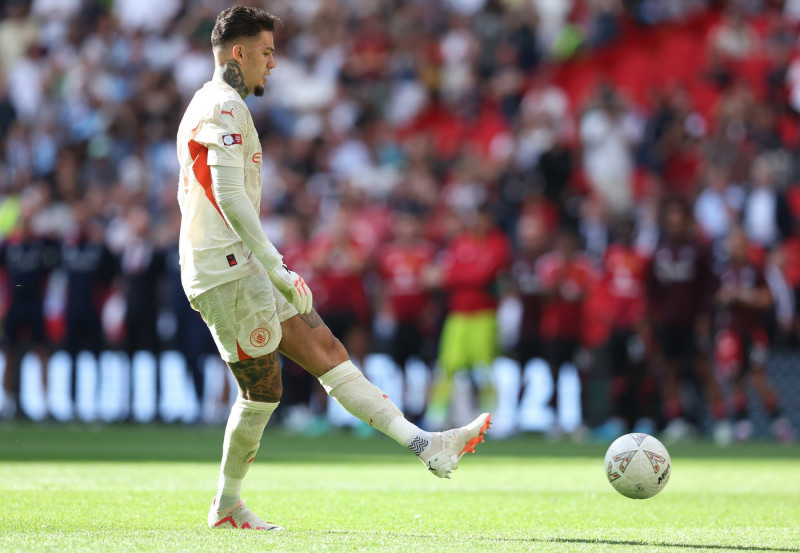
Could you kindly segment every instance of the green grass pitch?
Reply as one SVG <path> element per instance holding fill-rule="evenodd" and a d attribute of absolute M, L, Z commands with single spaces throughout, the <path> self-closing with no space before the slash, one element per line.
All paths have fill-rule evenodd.
<path fill-rule="evenodd" d="M 604 552 L 659 551 L 800 551 L 800 448 L 756 443 L 719 450 L 707 444 L 671 446 L 673 473 L 666 490 L 652 499 L 637 501 L 619 496 L 607 482 L 603 468 L 604 445 L 550 444 L 533 437 L 483 443 L 476 454 L 466 456 L 451 481 L 436 479 L 409 453 L 381 435 L 364 440 L 341 434 L 311 440 L 268 431 L 242 490 L 253 510 L 287 527 L 284 533 L 212 531 L 205 527 L 206 512 L 215 489 L 222 428 L 135 426 L 0 426 L 0 551 L 144 551 L 148 552 L 343 551 L 417 552 L 428 551 L 593 551 Z"/>

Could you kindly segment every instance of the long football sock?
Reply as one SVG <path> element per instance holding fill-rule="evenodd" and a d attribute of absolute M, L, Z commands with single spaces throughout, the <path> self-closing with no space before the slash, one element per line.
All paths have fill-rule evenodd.
<path fill-rule="evenodd" d="M 348 411 L 355 416 L 409 449 L 418 455 L 431 445 L 431 434 L 420 429 L 412 423 L 406 420 L 402 413 L 390 399 L 378 388 L 369 382 L 354 364 L 348 360 L 322 375 L 319 380 L 326 392 Z"/>
<path fill-rule="evenodd" d="M 259 402 L 247 400 L 239 396 L 232 407 L 226 427 L 223 445 L 223 452 L 217 492 L 217 508 L 221 510 L 231 507 L 240 501 L 240 493 L 242 482 L 258 450 L 263 431 L 272 414 L 278 406 L 278 402 L 273 403 Z"/>

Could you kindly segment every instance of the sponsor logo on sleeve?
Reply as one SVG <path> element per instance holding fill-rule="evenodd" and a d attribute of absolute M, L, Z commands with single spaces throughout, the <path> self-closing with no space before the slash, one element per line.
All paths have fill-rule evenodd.
<path fill-rule="evenodd" d="M 225 114 L 230 115 L 233 119 L 233 108 L 229 109 L 231 110 L 221 110 L 221 114 Z"/>
<path fill-rule="evenodd" d="M 253 154 L 252 158 L 252 162 L 258 164 L 262 162 L 262 154 L 261 152 L 257 152 Z"/>
<path fill-rule="evenodd" d="M 242 145 L 242 138 L 241 134 L 229 134 L 222 137 L 223 143 L 226 146 L 230 146 L 235 144 Z"/>
<path fill-rule="evenodd" d="M 236 259 L 234 254 L 227 254 L 226 258 L 230 267 L 236 266 L 238 263 Z"/>

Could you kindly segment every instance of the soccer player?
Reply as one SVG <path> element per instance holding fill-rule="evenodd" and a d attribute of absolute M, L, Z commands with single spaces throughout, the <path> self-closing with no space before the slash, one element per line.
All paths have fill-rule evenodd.
<path fill-rule="evenodd" d="M 460 371 L 468 371 L 478 389 L 478 401 L 481 406 L 488 406 L 496 402 L 496 392 L 491 379 L 491 365 L 498 353 L 497 334 L 497 284 L 499 278 L 510 262 L 510 245 L 506 236 L 497 228 L 488 204 L 482 204 L 475 213 L 468 211 L 459 213 L 462 231 L 448 246 L 442 256 L 441 267 L 432 268 L 430 275 L 424 277 L 428 285 L 440 285 L 448 293 L 447 306 L 448 310 L 441 333 L 439 349 L 439 370 L 432 388 L 430 402 L 425 416 L 430 424 L 442 427 L 451 415 L 450 410 L 456 374 Z"/>
<path fill-rule="evenodd" d="M 573 362 L 577 364 L 577 355 L 582 345 L 581 341 L 584 324 L 584 305 L 586 298 L 596 279 L 595 271 L 588 257 L 582 253 L 580 239 L 576 229 L 566 226 L 558 231 L 553 249 L 540 257 L 535 267 L 536 276 L 539 283 L 542 300 L 542 308 L 540 333 L 544 355 L 551 371 L 554 391 L 549 404 L 558 413 L 558 402 L 557 383 L 562 365 Z M 582 413 L 586 412 L 586 393 L 585 386 L 581 386 L 581 397 Z M 561 434 L 561 429 L 557 423 L 550 431 L 551 436 L 555 437 Z"/>
<path fill-rule="evenodd" d="M 717 309 L 716 358 L 718 375 L 730 378 L 733 383 L 733 407 L 736 422 L 732 436 L 741 441 L 750 439 L 754 428 L 748 417 L 745 385 L 749 382 L 760 398 L 771 420 L 772 433 L 782 442 L 790 442 L 793 438 L 793 430 L 787 417 L 782 415 L 779 398 L 767 375 L 768 341 L 765 325 L 767 312 L 773 307 L 773 299 L 763 270 L 750 259 L 747 236 L 741 227 L 734 227 L 727 237 L 728 258 L 720 268 L 720 286 L 715 297 Z"/>
<path fill-rule="evenodd" d="M 4 291 L 8 304 L 3 323 L 3 351 L 6 362 L 3 380 L 3 387 L 5 394 L 4 415 L 24 419 L 30 418 L 20 403 L 20 375 L 22 361 L 27 352 L 31 351 L 39 358 L 41 369 L 41 386 L 45 393 L 45 405 L 47 396 L 48 364 L 51 347 L 46 334 L 43 305 L 46 284 L 52 271 L 57 266 L 59 258 L 59 247 L 54 241 L 37 235 L 32 222 L 39 205 L 23 204 L 19 220 L 5 242 L 0 243 L 0 270 L 5 271 L 6 281 Z M 46 406 L 45 418 L 49 415 Z"/>
<path fill-rule="evenodd" d="M 602 265 L 602 276 L 596 292 L 603 296 L 603 303 L 597 314 L 590 308 L 588 315 L 603 322 L 608 333 L 596 353 L 596 367 L 601 373 L 609 376 L 611 383 L 611 417 L 599 430 L 597 435 L 613 439 L 633 427 L 635 432 L 654 433 L 656 413 L 651 412 L 655 403 L 655 383 L 646 369 L 645 356 L 645 345 L 640 334 L 646 310 L 646 279 L 650 260 L 634 247 L 634 222 L 631 217 L 623 216 L 614 223 L 615 237 L 606 250 Z"/>
<path fill-rule="evenodd" d="M 134 361 L 137 352 L 150 352 L 153 356 L 155 367 L 154 389 L 155 399 L 155 420 L 163 420 L 160 413 L 161 399 L 161 367 L 160 354 L 163 348 L 157 329 L 157 323 L 160 302 L 158 292 L 165 270 L 166 254 L 161 248 L 157 247 L 151 234 L 151 217 L 143 206 L 138 205 L 131 208 L 126 218 L 132 230 L 120 259 L 120 271 L 125 291 L 125 333 L 124 350 L 127 356 L 129 365 L 129 408 L 127 420 L 134 421 L 134 395 L 137 365 Z"/>
<path fill-rule="evenodd" d="M 66 292 L 66 334 L 64 346 L 70 357 L 71 373 L 70 391 L 73 408 L 73 418 L 77 418 L 78 412 L 77 391 L 78 355 L 82 350 L 91 353 L 98 368 L 96 378 L 95 392 L 92 399 L 96 407 L 100 394 L 103 375 L 99 367 L 98 359 L 105 343 L 101 317 L 103 303 L 109 293 L 111 284 L 118 271 L 118 261 L 104 242 L 103 229 L 92 213 L 87 203 L 73 205 L 73 212 L 76 222 L 76 230 L 66 237 L 61 249 L 61 263 L 67 277 Z"/>
<path fill-rule="evenodd" d="M 543 355 L 540 337 L 541 317 L 543 300 L 541 288 L 536 269 L 537 262 L 546 252 L 548 233 L 542 218 L 532 214 L 526 214 L 519 219 L 517 227 L 517 245 L 516 254 L 511 265 L 511 273 L 517 288 L 522 307 L 522 315 L 520 323 L 519 337 L 515 350 L 523 370 L 529 361 Z"/>
<path fill-rule="evenodd" d="M 267 77 L 275 67 L 274 25 L 278 18 L 257 8 L 234 6 L 219 13 L 211 37 L 216 66 L 214 77 L 195 94 L 185 113 L 178 131 L 177 152 L 181 167 L 178 197 L 181 210 L 180 253 L 184 289 L 194 308 L 201 313 L 240 388 L 225 430 L 219 485 L 207 517 L 210 528 L 282 529 L 257 517 L 240 499 L 241 483 L 259 447 L 263 429 L 280 401 L 282 390 L 279 351 L 318 378 L 324 389 L 348 411 L 413 451 L 430 471 L 440 477 L 449 477 L 463 453 L 473 450 L 491 423 L 487 412 L 465 427 L 438 433 L 425 432 L 407 421 L 391 400 L 361 374 L 340 342 L 330 332 L 312 306 L 312 294 L 302 277 L 284 266 L 281 255 L 264 234 L 258 214 L 261 196 L 261 145 L 245 101 L 249 95 L 262 96 Z"/>
<path fill-rule="evenodd" d="M 713 376 L 709 360 L 711 341 L 711 310 L 716 287 L 708 249 L 696 239 L 691 212 L 687 203 L 677 199 L 668 199 L 662 206 L 662 236 L 647 270 L 646 283 L 649 322 L 658 345 L 659 355 L 665 370 L 662 393 L 665 424 L 664 439 L 673 442 L 686 437 L 694 431 L 684 417 L 684 407 L 681 400 L 680 391 L 684 378 L 684 368 L 691 368 L 710 405 L 716 431 L 721 427 L 725 412 L 719 387 Z"/>
<path fill-rule="evenodd" d="M 351 223 L 355 214 L 350 208 L 340 208 L 329 225 L 317 231 L 308 246 L 308 260 L 314 274 L 317 293 L 316 309 L 320 315 L 325 317 L 326 324 L 334 336 L 344 344 L 350 355 L 357 362 L 363 362 L 368 353 L 369 331 L 371 324 L 371 307 L 364 283 L 364 276 L 367 269 L 370 253 L 357 238 Z"/>
<path fill-rule="evenodd" d="M 415 356 L 427 364 L 431 360 L 426 353 L 426 344 L 432 335 L 436 311 L 433 306 L 431 294 L 423 282 L 423 271 L 433 264 L 436 253 L 436 246 L 424 238 L 423 208 L 411 202 L 399 206 L 393 214 L 392 221 L 393 240 L 377 251 L 377 271 L 381 278 L 381 297 L 384 314 L 392 323 L 391 340 L 391 355 L 398 368 L 405 374 L 407 361 Z M 406 397 L 410 399 L 410 390 L 406 389 Z M 405 412 L 409 413 L 408 401 Z"/>

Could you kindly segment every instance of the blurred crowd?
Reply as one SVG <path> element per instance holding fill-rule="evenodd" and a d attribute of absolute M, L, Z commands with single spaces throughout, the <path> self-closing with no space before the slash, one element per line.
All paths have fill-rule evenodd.
<path fill-rule="evenodd" d="M 262 223 L 290 266 L 311 284 L 318 312 L 358 361 L 372 352 L 386 352 L 401 369 L 414 357 L 436 374 L 425 419 L 431 426 L 447 422 L 455 374 L 469 370 L 481 406 L 496 400 L 488 368 L 500 355 L 525 364 L 543 358 L 556 378 L 564 363 L 576 366 L 582 379 L 582 416 L 588 428 L 613 433 L 632 428 L 684 436 L 699 419 L 680 394 L 686 380 L 701 391 L 718 441 L 751 436 L 745 387 L 754 387 L 779 439 L 792 439 L 790 422 L 768 377 L 769 352 L 798 346 L 797 293 L 800 281 L 800 42 L 800 0 L 275 0 L 257 4 L 283 19 L 276 34 L 277 62 L 265 98 L 247 100 L 263 144 Z M 230 3 L 217 0 L 4 0 L 0 25 L 0 269 L 3 279 L 4 413 L 20 416 L 18 362 L 29 351 L 45 360 L 56 349 L 77 352 L 178 350 L 184 354 L 199 396 L 203 394 L 201 359 L 216 352 L 206 329 L 179 289 L 176 127 L 191 96 L 214 73 L 209 38 L 216 14 Z M 314 381 L 287 362 L 284 404 L 320 403 Z"/>

